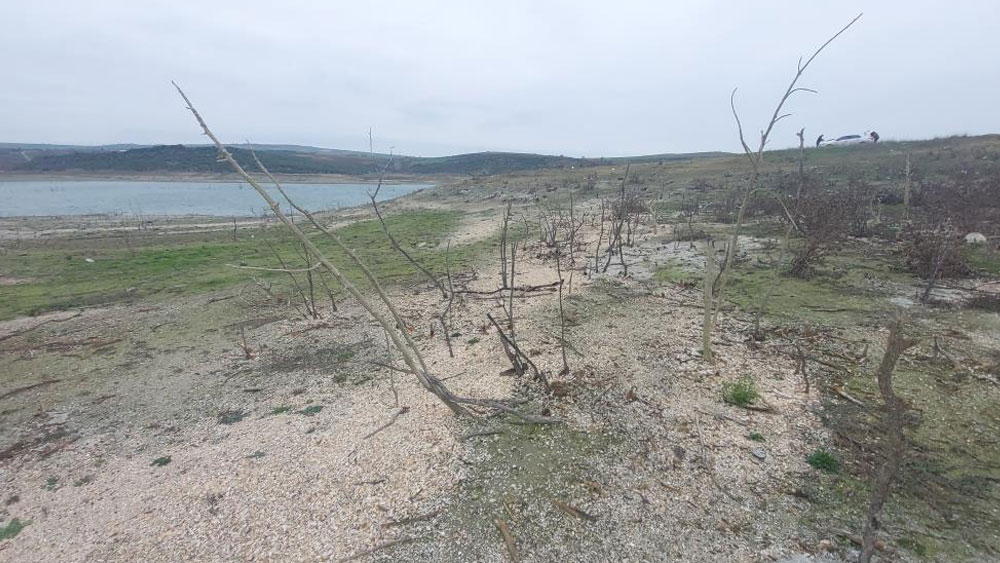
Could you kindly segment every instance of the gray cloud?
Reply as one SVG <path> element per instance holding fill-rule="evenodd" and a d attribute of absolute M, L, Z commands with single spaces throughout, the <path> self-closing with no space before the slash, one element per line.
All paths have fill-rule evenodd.
<path fill-rule="evenodd" d="M 795 69 L 795 62 L 860 11 L 867 11 L 860 23 L 819 58 L 803 82 L 821 93 L 796 97 L 788 108 L 794 113 L 776 133 L 775 145 L 790 145 L 799 126 L 812 135 L 834 135 L 876 128 L 885 138 L 921 138 L 959 133 L 980 134 L 1000 130 L 994 95 L 1000 80 L 994 36 L 1000 25 L 1000 3 L 990 0 L 941 3 L 906 0 L 820 2 L 597 2 L 315 2 L 215 1 L 111 1 L 0 3 L 0 52 L 5 54 L 0 94 L 0 141 L 94 144 L 120 142 L 171 143 L 203 140 L 168 82 L 177 79 L 224 139 L 364 149 L 369 126 L 376 127 L 381 145 L 408 154 L 436 154 L 482 150 L 515 150 L 585 156 L 738 149 L 727 96 L 737 85 L 739 108 L 751 131 L 760 128 Z"/>

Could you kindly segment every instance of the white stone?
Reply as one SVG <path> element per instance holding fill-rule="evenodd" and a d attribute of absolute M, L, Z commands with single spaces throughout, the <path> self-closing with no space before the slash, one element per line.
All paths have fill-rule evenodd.
<path fill-rule="evenodd" d="M 976 232 L 970 232 L 965 236 L 965 240 L 966 244 L 974 245 L 979 244 L 985 244 L 987 241 L 986 237 L 982 233 Z"/>

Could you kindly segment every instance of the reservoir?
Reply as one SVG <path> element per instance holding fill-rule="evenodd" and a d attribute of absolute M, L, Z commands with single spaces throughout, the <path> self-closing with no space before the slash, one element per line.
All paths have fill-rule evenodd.
<path fill-rule="evenodd" d="M 195 215 L 248 217 L 272 213 L 258 193 L 246 183 L 190 182 L 96 181 L 22 181 L 8 182 L 0 180 L 0 216 L 55 216 L 105 214 L 136 217 L 156 215 Z M 282 184 L 290 197 L 300 206 L 312 212 L 367 204 L 369 191 L 374 189 L 373 184 Z M 378 198 L 380 202 L 433 186 L 433 184 L 388 184 L 382 186 Z M 268 187 L 268 191 L 281 205 L 282 211 L 291 209 L 274 187 Z"/>

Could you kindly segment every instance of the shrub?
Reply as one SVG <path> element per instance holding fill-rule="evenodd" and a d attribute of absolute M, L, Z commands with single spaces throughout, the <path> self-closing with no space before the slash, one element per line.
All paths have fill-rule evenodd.
<path fill-rule="evenodd" d="M 905 241 L 903 249 L 904 259 L 909 270 L 922 278 L 949 278 L 964 277 L 971 274 L 972 270 L 962 253 L 963 242 L 954 228 L 947 224 L 934 228 L 909 228 L 902 235 Z"/>
<path fill-rule="evenodd" d="M 752 404 L 760 397 L 754 381 L 749 375 L 744 375 L 735 381 L 724 383 L 722 391 L 723 400 L 727 403 L 739 406 L 746 406 Z"/>
<path fill-rule="evenodd" d="M 837 473 L 839 470 L 839 461 L 835 456 L 823 449 L 817 449 L 808 456 L 807 461 L 810 466 L 828 473 Z"/>
<path fill-rule="evenodd" d="M 809 191 L 800 198 L 796 220 L 798 228 L 803 238 L 796 248 L 790 266 L 790 274 L 801 279 L 810 277 L 816 265 L 845 239 L 853 223 L 852 212 L 854 204 L 847 194 L 830 190 Z"/>
<path fill-rule="evenodd" d="M 302 409 L 299 413 L 305 416 L 313 416 L 321 411 L 322 411 L 323 407 L 319 405 L 313 405 Z"/>

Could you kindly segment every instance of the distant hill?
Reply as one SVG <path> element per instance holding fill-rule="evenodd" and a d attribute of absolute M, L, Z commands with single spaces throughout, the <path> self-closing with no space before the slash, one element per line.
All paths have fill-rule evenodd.
<path fill-rule="evenodd" d="M 49 173 L 154 172 L 177 172 L 226 173 L 231 171 L 224 163 L 217 162 L 215 148 L 207 145 L 107 145 L 95 147 L 81 147 L 70 145 L 51 145 L 0 143 L 0 171 Z M 399 174 L 483 175 L 551 168 L 587 167 L 619 162 L 656 162 L 717 156 L 725 153 L 666 154 L 634 157 L 588 159 L 527 153 L 499 152 L 482 152 L 439 157 L 395 156 L 390 171 Z M 292 145 L 254 145 L 257 154 L 268 169 L 275 173 L 288 174 L 339 174 L 357 176 L 372 174 L 373 170 L 371 155 L 365 152 Z M 249 168 L 255 168 L 248 145 L 238 144 L 229 146 L 238 161 Z M 376 155 L 382 163 L 388 155 Z"/>

